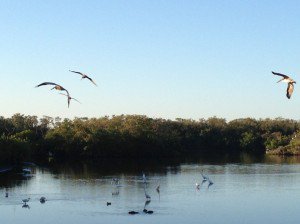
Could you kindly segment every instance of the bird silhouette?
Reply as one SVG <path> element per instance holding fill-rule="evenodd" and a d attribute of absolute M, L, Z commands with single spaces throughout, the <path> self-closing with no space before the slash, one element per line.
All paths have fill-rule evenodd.
<path fill-rule="evenodd" d="M 66 96 L 67 96 L 68 106 L 69 107 L 71 99 L 72 100 L 74 100 L 78 102 L 79 104 L 80 102 L 76 99 L 74 98 L 69 95 L 68 95 L 61 93 L 59 94 Z"/>
<path fill-rule="evenodd" d="M 146 199 L 146 200 L 150 201 L 151 199 L 150 195 L 148 195 L 146 191 L 146 187 L 144 185 L 144 191 Z"/>
<path fill-rule="evenodd" d="M 90 80 L 93 84 L 97 86 L 97 84 L 93 81 L 94 80 L 85 74 L 77 71 L 69 70 L 69 71 L 74 73 L 79 74 L 83 77 L 81 78 L 84 79 L 86 78 Z"/>
<path fill-rule="evenodd" d="M 65 89 L 65 88 L 58 84 L 51 82 L 44 82 L 40 84 L 34 87 L 36 87 L 36 88 L 41 86 L 48 85 L 54 85 L 54 86 L 51 90 L 55 89 L 61 91 L 66 91 L 69 96 L 69 94 L 68 90 Z"/>
<path fill-rule="evenodd" d="M 288 86 L 286 91 L 286 95 L 288 99 L 290 99 L 294 89 L 294 84 L 296 84 L 296 82 L 288 76 L 283 74 L 274 72 L 272 71 L 273 74 L 279 76 L 280 76 L 283 78 L 281 79 L 276 83 L 283 82 L 289 83 L 288 84 Z"/>
<path fill-rule="evenodd" d="M 27 199 L 22 199 L 22 202 L 26 205 L 27 202 L 29 202 L 30 198 L 25 198 Z"/>
<path fill-rule="evenodd" d="M 208 181 L 209 183 L 207 187 L 208 188 L 212 185 L 214 184 L 209 178 Z"/>
<path fill-rule="evenodd" d="M 157 193 L 159 194 L 160 192 L 160 184 L 158 184 L 158 186 L 156 188 Z"/>

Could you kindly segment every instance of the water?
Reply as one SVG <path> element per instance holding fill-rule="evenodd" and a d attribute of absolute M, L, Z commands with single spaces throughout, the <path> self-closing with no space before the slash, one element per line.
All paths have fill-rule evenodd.
<path fill-rule="evenodd" d="M 298 205 L 300 201 L 300 160 L 294 157 L 287 160 L 277 157 L 268 157 L 254 161 L 246 157 L 238 161 L 226 161 L 212 162 L 204 161 L 179 163 L 177 162 L 164 165 L 158 165 L 139 163 L 109 163 L 94 167 L 85 165 L 52 167 L 48 168 L 32 167 L 33 174 L 30 178 L 21 175 L 9 175 L 0 177 L 0 223 L 16 224 L 21 223 L 141 223 L 271 223 L 299 223 L 300 215 Z M 195 183 L 201 183 L 202 179 L 200 174 L 202 170 L 215 183 L 208 188 L 208 183 L 204 183 L 197 191 Z M 142 179 L 142 170 L 148 179 L 146 190 L 151 197 L 151 202 L 145 205 L 144 185 Z M 117 187 L 111 183 L 112 178 L 119 178 L 121 186 Z M 31 197 L 27 207 L 23 207 L 21 199 Z M 152 215 L 143 213 L 144 208 L 155 211 Z M 44 195 L 47 199 L 46 203 L 41 204 L 39 200 Z M 140 214 L 134 215 L 127 214 L 132 210 L 140 212 Z M 156 190 L 158 183 L 160 187 L 160 195 Z M 111 193 L 119 190 L 119 196 Z M 6 190 L 9 194 L 8 198 L 4 197 Z M 107 206 L 107 202 L 111 202 L 111 206 Z"/>

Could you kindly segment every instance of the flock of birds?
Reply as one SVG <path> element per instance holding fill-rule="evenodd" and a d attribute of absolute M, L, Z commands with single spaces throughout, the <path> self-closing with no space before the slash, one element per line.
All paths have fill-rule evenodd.
<path fill-rule="evenodd" d="M 294 89 L 294 85 L 297 82 L 293 80 L 293 79 L 286 75 L 272 71 L 273 74 L 282 77 L 277 83 L 281 82 L 285 82 L 289 85 L 287 86 L 286 95 L 289 100 L 290 99 L 292 95 Z M 51 85 L 55 86 L 50 90 L 55 89 L 61 91 L 65 91 L 66 93 L 67 94 L 59 93 L 62 95 L 67 96 L 68 108 L 71 100 L 74 100 L 80 103 L 78 100 L 70 96 L 69 91 L 62 86 L 53 82 L 44 82 L 40 84 L 35 87 L 38 87 L 46 85 Z M 151 197 L 147 192 L 146 187 L 147 189 L 147 179 L 144 173 L 143 173 L 142 177 L 144 193 L 146 198 L 145 205 L 143 211 L 145 213 L 149 214 L 153 214 L 153 210 L 147 210 L 146 207 L 150 202 L 151 201 Z M 199 190 L 203 184 L 207 182 L 208 183 L 207 188 L 214 184 L 213 183 L 211 179 L 206 175 L 204 175 L 202 170 L 201 177 L 202 175 L 202 180 L 201 184 L 197 183 L 196 184 L 196 189 Z M 116 191 L 112 192 L 112 195 L 119 195 L 120 180 L 118 178 L 114 178 L 113 177 L 112 182 L 116 187 Z M 82 79 L 86 79 L 90 80 L 93 84 L 97 86 L 97 85 L 93 80 L 93 79 L 83 73 L 71 70 L 69 70 L 70 72 L 78 74 L 82 76 Z M 23 205 L 22 207 L 27 208 L 29 208 L 29 205 L 27 204 L 30 200 L 30 198 L 24 198 L 26 199 L 22 199 Z M 158 193 L 160 198 L 160 185 L 158 184 L 156 188 L 156 192 Z M 47 199 L 45 197 L 41 197 L 40 200 L 41 203 L 45 203 Z M 136 214 L 140 213 L 137 211 L 130 211 L 127 213 L 132 215 Z M 111 202 L 106 202 L 107 206 L 111 206 Z M 6 192 L 5 197 L 8 197 L 8 192 Z"/>
<path fill-rule="evenodd" d="M 80 103 L 78 100 L 70 96 L 69 91 L 62 86 L 53 82 L 45 82 L 41 83 L 34 87 L 37 87 L 35 88 L 46 85 L 50 85 L 54 86 L 51 90 L 55 89 L 59 91 L 64 91 L 68 94 L 59 93 L 62 95 L 67 96 L 67 98 L 68 108 L 70 105 L 70 101 L 73 100 L 74 100 Z M 91 78 L 87 75 L 81 72 L 70 70 L 69 70 L 70 72 L 75 73 L 81 75 L 82 78 L 80 79 L 87 79 L 91 81 L 96 87 L 97 85 L 92 78 Z"/>
<path fill-rule="evenodd" d="M 287 86 L 286 95 L 289 100 L 290 99 L 292 95 L 294 88 L 294 84 L 296 84 L 296 80 L 295 82 L 293 79 L 286 75 L 272 71 L 272 74 L 283 77 L 277 83 L 281 82 L 285 82 L 289 85 Z M 37 87 L 43 86 L 46 85 L 51 85 L 55 86 L 50 90 L 55 89 L 60 91 L 64 91 L 68 94 L 59 93 L 62 95 L 66 96 L 67 98 L 68 108 L 70 105 L 70 101 L 73 100 L 74 100 L 80 103 L 78 100 L 70 96 L 69 91 L 62 86 L 53 82 L 43 82 L 36 86 Z M 87 75 L 81 72 L 76 71 L 72 70 L 69 70 L 70 72 L 75 73 L 81 75 L 82 78 L 80 79 L 87 79 L 91 82 L 92 82 L 96 87 L 97 85 L 92 78 L 91 78 Z"/>
<path fill-rule="evenodd" d="M 147 189 L 147 182 L 148 182 L 145 174 L 143 172 L 142 179 L 143 186 L 145 197 L 145 204 L 143 209 L 142 212 L 146 214 L 152 214 L 155 212 L 151 210 L 148 210 L 146 207 L 150 204 L 151 200 L 151 196 L 147 193 L 146 187 Z M 203 174 L 203 169 L 201 175 L 202 176 L 202 180 L 201 184 L 197 183 L 196 184 L 196 190 L 200 190 L 201 186 L 205 183 L 207 182 L 208 183 L 207 187 L 208 189 L 213 183 L 211 179 L 206 175 Z M 113 178 L 111 182 L 116 188 L 116 190 L 112 192 L 112 195 L 115 196 L 119 195 L 119 189 L 122 185 L 120 184 L 120 180 L 117 178 Z M 28 208 L 29 210 L 30 206 L 28 204 L 31 198 L 29 197 L 21 200 L 23 204 L 22 207 L 24 208 Z M 43 204 L 47 201 L 46 197 L 42 196 L 39 200 L 41 204 Z M 156 187 L 156 191 L 158 194 L 160 200 L 160 184 L 158 183 Z M 132 210 L 127 213 L 131 215 L 139 214 L 141 212 Z M 106 202 L 107 207 L 112 205 L 112 203 L 110 202 Z M 4 197 L 8 197 L 8 192 L 6 192 Z"/>
<path fill-rule="evenodd" d="M 153 214 L 153 212 L 152 210 L 148 210 L 147 211 L 146 206 L 150 203 L 151 199 L 150 195 L 147 193 L 146 188 L 147 184 L 147 180 L 145 175 L 143 172 L 142 180 L 143 178 L 144 189 L 145 199 L 146 197 L 145 205 L 143 211 L 145 213 L 149 214 Z M 199 190 L 204 183 L 208 182 L 207 188 L 208 188 L 214 184 L 212 180 L 206 175 L 203 174 L 203 169 L 201 175 L 202 176 L 202 180 L 201 184 L 196 183 L 196 189 Z M 158 184 L 156 188 L 156 192 L 158 193 L 160 199 L 160 184 Z M 140 213 L 137 211 L 129 211 L 128 214 L 134 215 Z"/>

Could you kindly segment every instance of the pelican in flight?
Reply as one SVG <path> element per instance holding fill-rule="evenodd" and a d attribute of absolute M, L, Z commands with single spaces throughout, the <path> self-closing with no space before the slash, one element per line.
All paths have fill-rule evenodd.
<path fill-rule="evenodd" d="M 81 78 L 84 79 L 86 78 L 90 80 L 93 84 L 97 86 L 97 85 L 90 77 L 83 73 L 77 71 L 69 70 L 71 72 L 79 74 L 83 77 Z"/>
<path fill-rule="evenodd" d="M 78 100 L 72 97 L 68 94 L 68 95 L 61 93 L 59 94 L 66 96 L 67 96 L 68 104 L 68 108 L 70 104 L 71 99 L 72 100 L 74 100 L 78 102 L 79 104 L 80 102 Z"/>
<path fill-rule="evenodd" d="M 296 82 L 288 76 L 283 74 L 274 72 L 272 71 L 273 74 L 279 76 L 280 76 L 283 78 L 281 79 L 276 83 L 283 82 L 289 83 L 288 84 L 288 85 L 286 93 L 287 98 L 290 99 L 294 89 L 294 84 L 296 84 Z"/>
<path fill-rule="evenodd" d="M 61 91 L 66 91 L 69 96 L 69 92 L 63 87 L 62 86 L 52 82 L 44 82 L 40 84 L 34 87 L 36 87 L 36 88 L 41 86 L 48 85 L 54 85 L 54 86 L 51 90 L 55 89 Z"/>

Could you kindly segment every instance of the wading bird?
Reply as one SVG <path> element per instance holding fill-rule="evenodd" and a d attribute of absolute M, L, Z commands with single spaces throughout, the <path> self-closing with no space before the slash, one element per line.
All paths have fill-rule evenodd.
<path fill-rule="evenodd" d="M 289 83 L 288 84 L 288 85 L 286 93 L 287 98 L 290 99 L 294 89 L 294 84 L 296 84 L 296 82 L 288 76 L 283 74 L 274 72 L 272 71 L 273 74 L 279 76 L 280 76 L 283 78 L 281 79 L 276 83 L 283 82 Z"/>
<path fill-rule="evenodd" d="M 201 175 L 203 179 L 202 183 L 206 182 L 209 178 L 207 178 L 209 177 L 203 174 L 203 170 L 202 169 Z"/>
<path fill-rule="evenodd" d="M 59 94 L 66 96 L 67 96 L 68 106 L 69 107 L 71 99 L 72 100 L 74 100 L 78 102 L 79 104 L 80 102 L 78 100 L 72 97 L 68 94 L 68 95 L 61 93 Z"/>
<path fill-rule="evenodd" d="M 147 184 L 147 180 L 145 175 L 144 172 L 142 176 L 143 182 L 145 184 Z"/>
<path fill-rule="evenodd" d="M 152 201 L 147 200 L 146 202 L 145 200 L 145 204 L 144 207 L 143 212 L 149 214 L 153 214 L 153 211 L 149 210 L 146 209 L 146 208 L 150 203 Z"/>
<path fill-rule="evenodd" d="M 83 73 L 71 70 L 68 71 L 79 74 L 83 77 L 81 78 L 84 79 L 86 78 L 90 80 L 93 84 L 97 86 L 97 85 L 90 77 Z"/>
<path fill-rule="evenodd" d="M 159 194 L 160 192 L 160 183 L 156 188 L 157 193 Z"/>
<path fill-rule="evenodd" d="M 212 185 L 214 184 L 209 178 L 208 181 L 209 183 L 207 188 L 208 188 Z"/>
<path fill-rule="evenodd" d="M 25 198 L 27 199 L 22 199 L 22 202 L 26 205 L 27 202 L 29 202 L 30 198 Z"/>
<path fill-rule="evenodd" d="M 61 91 L 66 91 L 69 96 L 69 92 L 63 87 L 62 86 L 52 82 L 44 82 L 40 84 L 34 87 L 37 87 L 35 88 L 45 85 L 54 85 L 54 86 L 51 90 L 55 89 Z"/>
<path fill-rule="evenodd" d="M 147 194 L 145 186 L 144 187 L 144 191 L 147 202 L 148 201 L 152 200 L 151 199 L 151 197 Z"/>
<path fill-rule="evenodd" d="M 25 208 L 30 209 L 30 206 L 28 204 L 24 204 L 23 203 L 22 208 Z"/>

